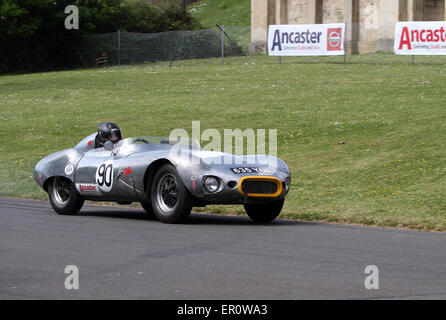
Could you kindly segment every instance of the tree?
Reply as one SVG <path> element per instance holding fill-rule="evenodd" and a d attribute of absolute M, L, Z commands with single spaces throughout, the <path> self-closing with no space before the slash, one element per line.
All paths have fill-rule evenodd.
<path fill-rule="evenodd" d="M 198 24 L 189 17 L 184 18 L 180 7 L 171 5 L 155 6 L 144 0 L 16 0 L 0 0 L 0 72 L 22 69 L 53 69 L 62 67 L 68 63 L 74 45 L 85 35 L 89 34 L 114 32 L 118 30 L 134 32 L 156 32 L 192 28 L 197 28 Z M 78 8 L 80 17 L 80 30 L 65 30 L 64 21 L 67 16 L 64 12 L 66 6 L 75 4 Z"/>

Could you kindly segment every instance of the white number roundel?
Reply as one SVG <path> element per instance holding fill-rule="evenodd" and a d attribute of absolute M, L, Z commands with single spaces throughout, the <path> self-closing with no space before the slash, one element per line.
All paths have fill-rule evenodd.
<path fill-rule="evenodd" d="M 112 188 L 113 184 L 113 160 L 109 160 L 105 162 L 100 166 L 99 166 L 96 172 L 96 182 L 98 185 L 100 190 L 104 191 L 105 192 L 110 192 Z"/>

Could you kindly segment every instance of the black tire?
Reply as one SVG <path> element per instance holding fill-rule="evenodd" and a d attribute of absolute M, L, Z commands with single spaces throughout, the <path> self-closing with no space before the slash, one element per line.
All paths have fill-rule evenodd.
<path fill-rule="evenodd" d="M 151 205 L 151 203 L 147 202 L 140 202 L 141 205 L 144 209 L 147 215 L 150 219 L 156 220 L 157 218 L 155 214 Z"/>
<path fill-rule="evenodd" d="M 155 174 L 151 189 L 151 202 L 154 213 L 159 220 L 166 223 L 177 223 L 184 222 L 190 214 L 192 207 L 192 201 L 191 196 L 182 181 L 174 166 L 170 164 L 165 164 Z"/>
<path fill-rule="evenodd" d="M 273 202 L 262 204 L 245 204 L 244 207 L 246 212 L 251 219 L 255 222 L 262 223 L 266 223 L 272 221 L 279 216 L 283 206 L 284 202 L 284 198 Z"/>
<path fill-rule="evenodd" d="M 58 214 L 63 215 L 74 215 L 78 213 L 82 207 L 85 200 L 79 195 L 73 182 L 66 178 L 62 177 L 55 177 L 49 182 L 48 189 L 48 193 L 50 202 L 52 207 Z"/>

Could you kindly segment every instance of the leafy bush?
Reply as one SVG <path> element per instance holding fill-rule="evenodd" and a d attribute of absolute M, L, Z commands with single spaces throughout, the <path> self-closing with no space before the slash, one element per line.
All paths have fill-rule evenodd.
<path fill-rule="evenodd" d="M 194 29 L 199 28 L 199 24 L 184 11 L 181 5 L 182 1 L 178 1 L 178 6 L 173 4 L 156 6 L 144 0 L 129 1 L 119 0 L 92 0 L 86 1 L 78 0 L 73 3 L 79 8 L 80 24 L 79 30 L 65 30 L 64 21 L 67 16 L 64 12 L 66 6 L 73 4 L 72 0 L 2 0 L 0 4 L 0 72 L 46 70 L 58 69 L 72 65 L 73 49 L 82 36 L 90 34 L 113 32 L 119 30 L 133 32 L 156 32 L 174 30 Z"/>
<path fill-rule="evenodd" d="M 176 6 L 172 5 L 168 6 L 156 6 L 144 1 L 132 1 L 122 5 L 120 17 L 120 30 L 130 32 L 140 32 L 144 33 L 159 32 L 176 30 L 197 29 L 200 25 L 182 10 L 181 6 Z"/>

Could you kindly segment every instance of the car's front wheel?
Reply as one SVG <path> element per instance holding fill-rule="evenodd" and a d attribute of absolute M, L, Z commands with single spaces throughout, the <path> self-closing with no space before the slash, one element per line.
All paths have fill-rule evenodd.
<path fill-rule="evenodd" d="M 141 206 L 142 206 L 146 213 L 150 220 L 151 219 L 156 219 L 156 216 L 153 210 L 151 203 L 144 201 L 145 202 L 140 202 Z"/>
<path fill-rule="evenodd" d="M 48 189 L 49 199 L 52 207 L 58 214 L 65 215 L 74 215 L 78 213 L 82 207 L 85 200 L 79 195 L 73 182 L 66 178 L 62 177 L 54 177 L 49 183 Z"/>
<path fill-rule="evenodd" d="M 264 204 L 245 204 L 244 206 L 245 210 L 248 215 L 254 222 L 265 223 L 269 222 L 273 220 L 278 217 L 282 209 L 284 202 L 284 197 L 282 199 L 268 203 Z"/>
<path fill-rule="evenodd" d="M 167 223 L 177 223 L 184 222 L 190 214 L 192 207 L 192 201 L 191 196 L 182 181 L 174 166 L 170 164 L 164 164 L 156 173 L 152 184 L 151 193 L 151 201 L 153 210 L 157 218 L 161 221 Z"/>

